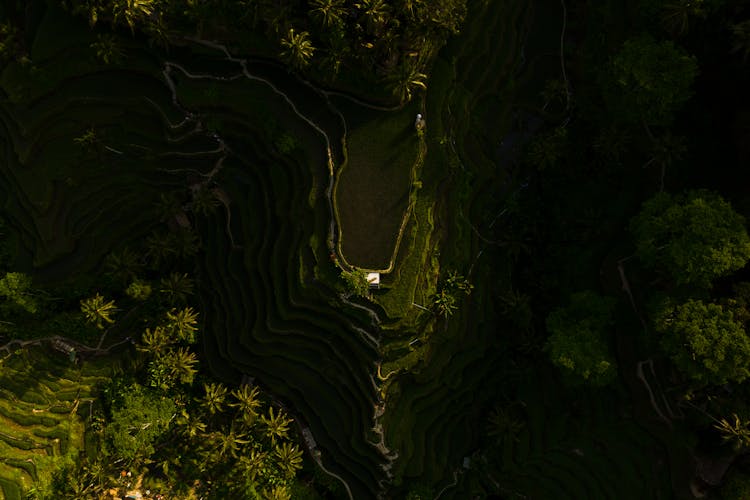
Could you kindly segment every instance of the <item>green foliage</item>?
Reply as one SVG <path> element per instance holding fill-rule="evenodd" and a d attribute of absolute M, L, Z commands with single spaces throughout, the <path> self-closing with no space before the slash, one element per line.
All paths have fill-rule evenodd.
<path fill-rule="evenodd" d="M 191 306 L 178 310 L 171 310 L 166 313 L 167 322 L 165 327 L 171 336 L 175 337 L 178 341 L 190 344 L 195 343 L 196 339 L 197 331 L 198 313 L 193 310 Z"/>
<path fill-rule="evenodd" d="M 281 409 L 274 413 L 274 407 L 269 407 L 268 416 L 262 415 L 260 419 L 266 430 L 266 434 L 270 439 L 272 443 L 276 443 L 277 440 L 282 440 L 287 438 L 290 429 L 289 426 L 291 424 L 292 420 L 286 417 L 285 412 Z"/>
<path fill-rule="evenodd" d="M 131 283 L 125 291 L 126 295 L 136 300 L 142 301 L 146 300 L 150 296 L 152 292 L 152 288 L 150 284 L 144 281 L 138 280 L 136 279 Z"/>
<path fill-rule="evenodd" d="M 750 241 L 744 223 L 744 218 L 733 210 L 730 204 L 718 195 L 708 191 L 690 191 L 682 195 L 673 195 L 661 193 L 644 203 L 641 211 L 631 222 L 631 231 L 635 237 L 638 257 L 649 267 L 665 269 L 678 284 L 708 286 L 713 279 L 729 274 L 743 267 L 750 257 Z"/>
<path fill-rule="evenodd" d="M 657 42 L 648 35 L 642 35 L 626 41 L 620 51 L 613 59 L 610 66 L 610 83 L 606 84 L 605 92 L 612 109 L 617 111 L 618 116 L 632 123 L 665 124 L 671 122 L 674 112 L 692 96 L 692 85 L 698 71 L 696 59 L 670 41 Z"/>
<path fill-rule="evenodd" d="M 355 268 L 350 271 L 342 271 L 340 275 L 346 286 L 347 291 L 355 295 L 366 297 L 369 295 L 369 283 L 367 279 L 367 273 L 363 270 Z"/>
<path fill-rule="evenodd" d="M 219 413 L 223 411 L 227 394 L 227 389 L 222 383 L 209 383 L 203 385 L 204 389 L 204 396 L 202 402 L 204 406 L 209 412 L 211 414 Z"/>
<path fill-rule="evenodd" d="M 586 383 L 593 386 L 603 386 L 609 384 L 617 375 L 616 362 L 609 346 L 609 335 L 613 322 L 612 315 L 614 311 L 615 301 L 608 297 L 603 297 L 590 290 L 571 294 L 569 306 L 562 308 L 557 308 L 549 314 L 546 321 L 547 329 L 550 335 L 545 347 L 551 361 L 565 373 L 572 375 L 572 380 Z"/>
<path fill-rule="evenodd" d="M 713 384 L 720 385 L 732 381 L 741 382 L 750 377 L 750 339 L 746 334 L 742 325 L 735 317 L 734 312 L 718 304 L 708 303 L 698 300 L 691 300 L 679 305 L 665 306 L 655 318 L 655 328 L 662 334 L 661 345 L 679 370 L 692 380 L 700 384 Z"/>
<path fill-rule="evenodd" d="M 151 455 L 154 451 L 154 445 L 158 438 L 168 430 L 176 410 L 175 403 L 170 399 L 159 395 L 139 385 L 135 384 L 125 389 L 117 406 L 112 409 L 112 418 L 105 432 L 112 453 L 130 460 Z"/>
<path fill-rule="evenodd" d="M 469 295 L 474 286 L 463 276 L 454 271 L 450 271 L 447 277 L 441 281 L 439 289 L 433 298 L 433 305 L 438 314 L 446 318 L 453 314 L 458 309 L 458 297 L 460 294 Z"/>
<path fill-rule="evenodd" d="M 188 297 L 193 294 L 193 280 L 187 274 L 183 273 L 173 272 L 168 276 L 161 279 L 159 291 L 166 298 L 167 302 L 173 305 L 181 304 L 186 302 Z"/>
<path fill-rule="evenodd" d="M 720 500 L 745 500 L 750 498 L 750 476 L 747 472 L 735 467 L 733 467 L 729 472 L 727 477 L 724 480 L 719 490 L 717 498 Z"/>
<path fill-rule="evenodd" d="M 0 295 L 17 306 L 30 313 L 36 313 L 38 310 L 38 302 L 31 292 L 32 280 L 28 275 L 16 272 L 8 272 L 0 281 Z"/>
<path fill-rule="evenodd" d="M 731 445 L 735 452 L 740 452 L 750 447 L 750 422 L 746 421 L 743 422 L 737 414 L 733 414 L 732 419 L 721 419 L 714 426 L 721 434 L 723 441 Z"/>
<path fill-rule="evenodd" d="M 286 36 L 282 39 L 280 43 L 283 49 L 280 56 L 291 66 L 296 69 L 301 69 L 309 65 L 315 50 L 310 39 L 310 34 L 305 31 L 295 33 L 294 29 L 290 28 Z"/>
<path fill-rule="evenodd" d="M 97 37 L 97 41 L 92 43 L 91 46 L 95 53 L 97 58 L 106 64 L 117 64 L 123 59 L 124 53 L 118 42 L 117 37 L 113 34 L 99 34 Z"/>
<path fill-rule="evenodd" d="M 111 316 L 116 310 L 114 301 L 105 301 L 104 297 L 97 293 L 94 297 L 84 299 L 80 301 L 81 309 L 87 321 L 95 325 L 100 329 L 104 329 L 104 325 L 115 323 Z"/>

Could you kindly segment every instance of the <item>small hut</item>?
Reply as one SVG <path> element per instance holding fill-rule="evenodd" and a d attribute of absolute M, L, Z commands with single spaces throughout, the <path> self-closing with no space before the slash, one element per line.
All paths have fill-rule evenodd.
<path fill-rule="evenodd" d="M 376 272 L 371 272 L 367 274 L 367 280 L 370 288 L 372 289 L 376 289 L 380 288 L 380 273 Z"/>

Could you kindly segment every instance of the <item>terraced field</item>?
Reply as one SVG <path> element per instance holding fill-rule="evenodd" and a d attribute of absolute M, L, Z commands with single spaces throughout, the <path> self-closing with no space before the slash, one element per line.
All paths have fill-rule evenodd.
<path fill-rule="evenodd" d="M 440 213 L 443 223 L 457 220 L 441 230 L 450 232 L 442 239 L 453 246 L 441 249 L 445 255 L 468 268 L 472 264 L 466 260 L 477 253 L 477 242 L 465 220 L 475 200 L 463 198 L 467 189 L 494 191 L 499 197 L 498 184 L 505 174 L 493 162 L 495 153 L 472 148 L 474 134 L 493 134 L 501 137 L 503 128 L 511 126 L 509 117 L 512 101 L 502 99 L 513 95 L 505 91 L 509 80 L 517 78 L 523 68 L 521 47 L 532 16 L 529 2 L 508 0 L 500 3 L 472 4 L 462 35 L 447 47 L 435 65 L 427 98 L 427 109 L 430 119 L 427 130 L 428 152 L 424 170 L 429 171 L 447 168 L 453 175 L 441 188 L 452 201 L 448 203 L 464 213 Z M 470 454 L 482 429 L 476 428 L 476 422 L 491 387 L 502 387 L 502 375 L 497 371 L 502 359 L 493 325 L 497 321 L 492 312 L 496 307 L 487 299 L 493 294 L 483 288 L 485 280 L 476 280 L 479 287 L 470 298 L 465 313 L 452 317 L 447 331 L 434 333 L 423 366 L 415 373 L 402 376 L 392 385 L 388 400 L 388 410 L 383 418 L 387 444 L 401 453 L 394 473 L 405 485 L 419 480 L 429 484 L 446 485 L 452 483 L 454 470 L 460 469 L 463 456 Z M 474 272 L 479 276 L 490 276 L 498 274 L 489 260 L 480 260 Z M 465 186 L 468 169 L 483 181 L 482 186 Z M 489 112 L 489 103 L 500 106 L 499 111 Z M 481 123 L 486 123 L 487 129 L 476 130 Z M 499 281 L 488 280 L 494 288 Z M 469 144 L 458 146 L 465 139 Z"/>
<path fill-rule="evenodd" d="M 18 268 L 32 268 L 38 282 L 56 281 L 97 268 L 110 250 L 139 241 L 159 223 L 154 207 L 160 193 L 185 190 L 191 178 L 208 178 L 221 189 L 224 206 L 209 219 L 198 222 L 204 246 L 199 275 L 206 327 L 205 348 L 211 369 L 236 384 L 244 373 L 256 378 L 312 430 L 326 468 L 342 477 L 355 498 L 372 497 L 385 477 L 383 454 L 371 443 L 374 407 L 379 396 L 373 378 L 377 349 L 377 327 L 367 309 L 347 307 L 336 290 L 318 281 L 317 275 L 336 273 L 328 259 L 331 213 L 328 197 L 330 164 L 340 162 L 343 125 L 319 93 L 292 78 L 280 68 L 263 62 L 243 63 L 229 59 L 214 46 L 197 44 L 172 50 L 169 61 L 161 60 L 137 41 L 122 39 L 126 56 L 121 63 L 102 69 L 89 46 L 94 39 L 85 25 L 50 7 L 41 19 L 32 54 L 37 78 L 32 78 L 20 64 L 10 63 L 0 77 L 0 83 L 8 98 L 0 102 L 0 144 L 4 160 L 0 165 L 0 199 L 9 224 L 18 235 Z M 31 477 L 9 476 L 18 486 L 27 487 Z M 79 140 L 90 130 L 95 130 L 95 141 Z"/>
<path fill-rule="evenodd" d="M 0 362 L 0 488 L 6 499 L 20 499 L 23 493 L 34 485 L 49 483 L 52 473 L 58 468 L 73 461 L 84 448 L 84 420 L 88 415 L 89 407 L 95 396 L 95 388 L 100 384 L 109 380 L 112 372 L 111 361 L 87 363 L 80 367 L 72 364 L 66 355 L 43 347 L 33 347 L 13 353 L 3 352 Z"/>
<path fill-rule="evenodd" d="M 193 160 L 173 153 L 216 149 L 208 139 L 191 134 L 185 126 L 172 126 L 181 119 L 171 104 L 169 92 L 159 77 L 161 69 L 158 62 L 141 47 L 130 47 L 126 66 L 102 70 L 94 59 L 87 28 L 74 22 L 55 24 L 63 13 L 50 10 L 37 30 L 41 34 L 32 46 L 33 77 L 26 73 L 31 70 L 16 63 L 8 65 L 0 76 L 0 84 L 7 97 L 0 102 L 0 202 L 10 225 L 18 235 L 18 261 L 14 267 L 33 267 L 38 279 L 45 281 L 61 280 L 75 272 L 86 272 L 96 267 L 104 254 L 126 241 L 141 237 L 158 223 L 152 208 L 160 192 L 170 191 L 185 183 L 184 175 L 176 175 L 167 171 L 192 166 Z M 95 141 L 85 144 L 75 142 L 88 132 L 94 130 Z"/>
<path fill-rule="evenodd" d="M 313 272 L 315 250 L 309 245 L 313 234 L 326 234 L 328 223 L 324 183 L 312 179 L 310 164 L 318 166 L 316 174 L 324 178 L 327 169 L 323 142 L 291 113 L 273 115 L 283 130 L 296 130 L 295 136 L 312 145 L 285 154 L 268 147 L 274 143 L 263 129 L 265 120 L 259 119 L 254 101 L 273 103 L 275 98 L 268 87 L 251 83 L 243 100 L 248 108 L 213 109 L 212 117 L 222 123 L 221 132 L 233 154 L 223 173 L 232 182 L 223 184 L 232 204 L 230 229 L 236 246 L 228 238 L 226 213 L 220 213 L 204 225 L 205 257 L 200 272 L 208 334 L 205 342 L 212 370 L 230 381 L 238 381 L 245 373 L 257 378 L 307 423 L 322 451 L 322 460 L 327 469 L 345 478 L 355 498 L 368 498 L 378 490 L 384 458 L 366 438 L 370 430 L 377 393 L 372 374 L 377 353 L 377 332 L 368 315 L 345 307 L 334 291 L 318 283 Z M 187 95 L 201 95 L 188 90 Z"/>
<path fill-rule="evenodd" d="M 347 125 L 347 160 L 338 172 L 334 197 L 340 232 L 339 248 L 342 258 L 349 264 L 356 267 L 384 272 L 392 270 L 400 232 L 406 221 L 414 175 L 419 157 L 419 143 L 414 124 L 415 117 L 420 108 L 418 100 L 395 112 L 376 111 L 339 98 L 335 101 L 345 117 Z"/>

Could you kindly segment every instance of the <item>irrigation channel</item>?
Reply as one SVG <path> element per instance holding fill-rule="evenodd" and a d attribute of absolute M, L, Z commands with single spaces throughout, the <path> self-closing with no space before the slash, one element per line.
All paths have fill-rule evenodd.
<path fill-rule="evenodd" d="M 232 228 L 232 204 L 236 210 L 242 197 L 236 187 L 220 187 L 227 217 L 223 229 L 231 244 L 208 249 L 207 253 L 224 262 L 220 271 L 207 264 L 203 270 L 205 275 L 225 277 L 226 294 L 209 287 L 205 292 L 232 300 L 239 296 L 242 301 L 235 309 L 224 304 L 221 324 L 214 323 L 209 314 L 205 320 L 214 324 L 208 351 L 217 356 L 214 366 L 229 364 L 231 369 L 223 368 L 224 376 L 232 376 L 234 371 L 256 375 L 272 392 L 291 404 L 293 416 L 297 411 L 309 426 L 299 425 L 312 444 L 305 442 L 311 455 L 323 472 L 341 482 L 350 499 L 382 495 L 391 478 L 390 469 L 397 455 L 387 448 L 379 418 L 385 410 L 374 375 L 379 363 L 379 319 L 377 311 L 337 294 L 335 300 L 357 312 L 342 314 L 332 311 L 325 313 L 303 295 L 293 297 L 297 285 L 288 261 L 283 269 L 265 265 L 262 252 L 269 240 L 283 240 L 285 232 L 273 233 L 276 228 L 305 225 L 305 219 L 296 217 L 293 199 L 288 214 L 275 214 L 286 220 L 282 225 L 269 224 L 259 249 L 246 237 L 261 238 L 242 229 L 239 243 Z M 254 63 L 231 55 L 226 46 L 210 41 L 190 38 L 193 43 L 223 55 L 225 62 L 238 67 L 235 73 L 194 71 L 177 61 L 165 61 L 162 74 L 171 94 L 172 103 L 185 116 L 181 122 L 168 125 L 174 131 L 192 123 L 191 133 L 207 133 L 206 114 L 193 111 L 180 97 L 180 80 L 220 82 L 235 85 L 262 85 L 281 100 L 290 112 L 323 142 L 327 179 L 323 195 L 327 209 L 327 248 L 335 253 L 337 232 L 332 196 L 337 164 L 346 154 L 346 120 L 328 99 L 331 94 L 263 62 Z M 248 167 L 243 158 L 247 154 L 234 137 L 226 138 L 215 131 L 208 133 L 216 143 L 216 149 L 191 154 L 214 154 L 218 156 L 209 172 L 191 170 L 203 179 L 192 189 L 220 184 L 214 180 L 237 158 Z M 232 178 L 246 184 L 267 184 L 242 167 Z M 275 197 L 280 186 L 271 179 L 266 193 L 255 192 L 256 196 Z M 244 280 L 264 282 L 263 290 L 245 286 Z M 326 319 L 306 322 L 305 309 Z M 235 217 L 244 226 L 245 211 L 235 211 Z M 331 337 L 331 331 L 347 337 L 346 342 Z M 297 235 L 310 232 L 306 227 L 294 227 Z M 267 276 L 259 276 L 262 267 L 273 268 Z M 221 235 L 205 238 L 208 247 Z M 216 302 L 206 301 L 209 310 L 215 308 Z M 303 101 L 295 100 L 300 91 L 304 92 Z M 325 125 L 315 114 L 328 117 Z M 262 347 L 265 343 L 277 345 L 269 350 Z M 236 324 L 220 333 L 222 325 Z M 168 173 L 180 173 L 185 169 L 170 169 Z M 311 110 L 311 106 L 323 107 L 325 111 Z M 351 391 L 358 392 L 353 403 Z M 281 280 L 288 288 L 276 285 Z M 286 195 L 301 197 L 299 192 Z M 267 257 L 275 262 L 273 252 Z M 362 427 L 369 420 L 373 425 Z M 255 307 L 254 314 L 246 314 Z"/>

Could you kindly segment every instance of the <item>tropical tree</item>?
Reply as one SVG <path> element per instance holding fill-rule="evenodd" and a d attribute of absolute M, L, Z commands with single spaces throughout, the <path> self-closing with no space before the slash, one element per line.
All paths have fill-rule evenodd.
<path fill-rule="evenodd" d="M 170 345 L 171 341 L 167 332 L 163 326 L 156 326 L 154 329 L 147 328 L 142 335 L 140 345 L 138 346 L 138 350 L 148 353 L 159 354 L 165 352 L 166 348 Z"/>
<path fill-rule="evenodd" d="M 131 460 L 139 456 L 149 456 L 153 453 L 156 440 L 168 430 L 171 422 L 175 415 L 175 404 L 171 399 L 163 397 L 136 384 L 129 387 L 123 392 L 122 397 L 118 404 L 113 407 L 111 420 L 105 431 L 106 436 L 113 455 Z"/>
<path fill-rule="evenodd" d="M 30 313 L 36 313 L 38 310 L 38 302 L 31 290 L 32 282 L 31 277 L 23 273 L 13 272 L 8 272 L 0 280 L 0 295 L 20 308 Z"/>
<path fill-rule="evenodd" d="M 172 309 L 166 313 L 167 321 L 166 327 L 168 331 L 180 341 L 192 344 L 196 341 L 196 337 L 198 317 L 198 313 L 193 310 L 192 307 L 188 307 L 178 310 Z"/>
<path fill-rule="evenodd" d="M 402 104 L 411 100 L 416 89 L 426 90 L 427 86 L 426 82 L 427 78 L 426 74 L 422 72 L 415 62 L 407 61 L 400 64 L 397 71 L 387 78 L 387 83 L 391 90 L 394 96 L 396 96 Z"/>
<path fill-rule="evenodd" d="M 287 417 L 283 410 L 278 410 L 274 415 L 274 409 L 271 405 L 267 418 L 265 415 L 261 416 L 261 421 L 265 428 L 266 434 L 270 439 L 273 445 L 275 444 L 277 439 L 285 439 L 288 437 L 289 429 L 289 424 L 293 421 Z"/>
<path fill-rule="evenodd" d="M 194 213 L 207 216 L 215 212 L 221 203 L 215 194 L 213 190 L 206 186 L 200 186 L 199 188 L 192 191 L 192 197 L 191 208 Z"/>
<path fill-rule="evenodd" d="M 193 281 L 187 274 L 174 272 L 166 277 L 161 278 L 159 291 L 164 295 L 169 303 L 174 305 L 186 302 L 188 297 L 193 294 Z"/>
<path fill-rule="evenodd" d="M 263 490 L 263 494 L 262 495 L 264 500 L 291 500 L 291 494 L 289 490 L 286 486 L 282 485 L 276 485 L 269 488 Z"/>
<path fill-rule="evenodd" d="M 730 204 L 717 194 L 709 191 L 700 190 L 678 195 L 660 193 L 643 204 L 641 211 L 631 222 L 630 227 L 635 239 L 639 259 L 649 267 L 665 269 L 678 284 L 708 286 L 713 279 L 727 275 L 743 267 L 750 258 L 750 239 L 744 224 L 744 218 L 733 210 Z"/>
<path fill-rule="evenodd" d="M 97 41 L 92 43 L 90 46 L 94 51 L 97 58 L 106 64 L 118 64 L 123 58 L 124 52 L 115 35 L 107 33 L 97 35 Z"/>
<path fill-rule="evenodd" d="M 126 295 L 134 299 L 139 301 L 143 301 L 147 299 L 152 293 L 152 289 L 151 285 L 147 282 L 137 279 L 129 285 L 125 291 Z"/>
<path fill-rule="evenodd" d="M 239 416 L 245 423 L 252 423 L 258 416 L 257 410 L 261 405 L 259 398 L 259 390 L 257 386 L 251 388 L 248 384 L 244 384 L 231 392 L 232 396 L 236 399 L 236 403 L 231 403 L 230 406 L 237 407 Z"/>
<path fill-rule="evenodd" d="M 131 32 L 134 32 L 136 25 L 143 23 L 154 14 L 154 10 L 157 6 L 155 0 L 115 0 L 112 9 L 114 23 L 125 24 L 130 28 Z"/>
<path fill-rule="evenodd" d="M 236 430 L 234 422 L 233 421 L 228 430 L 222 432 L 217 442 L 218 445 L 216 450 L 219 457 L 228 457 L 237 458 L 237 454 L 241 447 L 250 443 L 246 435 Z"/>
<path fill-rule="evenodd" d="M 368 32 L 373 33 L 378 33 L 387 23 L 390 17 L 390 7 L 385 0 L 362 0 L 354 5 L 355 7 L 361 11 L 365 18 Z"/>
<path fill-rule="evenodd" d="M 363 270 L 354 268 L 350 271 L 341 270 L 340 276 L 346 285 L 347 291 L 355 295 L 365 297 L 369 296 L 369 288 L 370 284 L 367 278 L 367 273 Z"/>
<path fill-rule="evenodd" d="M 346 14 L 346 9 L 344 0 L 312 0 L 310 14 L 319 21 L 323 28 L 330 29 L 336 26 L 341 26 L 343 23 L 343 19 Z"/>
<path fill-rule="evenodd" d="M 438 314 L 446 318 L 452 315 L 457 309 L 457 302 L 455 294 L 451 291 L 445 288 L 443 288 L 436 293 L 433 299 L 433 304 Z"/>
<path fill-rule="evenodd" d="M 268 458 L 268 453 L 253 447 L 249 453 L 240 457 L 239 462 L 240 469 L 245 477 L 251 481 L 255 481 L 258 476 L 262 474 L 266 467 L 266 461 Z"/>
<path fill-rule="evenodd" d="M 750 447 L 750 421 L 742 421 L 737 414 L 733 414 L 731 421 L 723 418 L 713 425 L 721 434 L 723 441 L 731 445 L 735 452 L 740 452 Z"/>
<path fill-rule="evenodd" d="M 135 279 L 141 267 L 138 255 L 127 247 L 118 252 L 114 252 L 108 255 L 105 260 L 105 274 L 111 278 L 116 280 L 124 284 Z"/>
<path fill-rule="evenodd" d="M 553 364 L 563 371 L 574 384 L 582 382 L 594 386 L 606 386 L 617 376 L 616 362 L 609 346 L 609 336 L 615 304 L 614 299 L 601 296 L 589 290 L 572 294 L 567 306 L 555 309 L 548 316 L 546 320 L 547 329 L 550 335 L 544 348 Z"/>
<path fill-rule="evenodd" d="M 168 352 L 165 357 L 172 377 L 183 384 L 191 384 L 197 371 L 196 365 L 198 364 L 198 360 L 196 354 L 192 352 L 186 347 L 179 347 Z"/>
<path fill-rule="evenodd" d="M 690 300 L 678 305 L 667 303 L 656 313 L 654 322 L 657 331 L 662 334 L 661 345 L 678 370 L 695 382 L 702 385 L 723 385 L 730 381 L 741 382 L 750 377 L 750 339 L 745 332 L 743 324 L 736 319 L 734 311 L 719 304 L 707 303 L 700 300 Z"/>
<path fill-rule="evenodd" d="M 211 383 L 205 384 L 204 382 L 204 390 L 205 394 L 202 400 L 203 405 L 212 415 L 223 411 L 227 393 L 227 389 L 222 383 Z"/>
<path fill-rule="evenodd" d="M 181 434 L 188 439 L 194 439 L 204 434 L 207 429 L 207 425 L 201 420 L 199 416 L 190 414 L 185 410 L 183 409 L 180 416 L 176 421 L 177 424 L 181 426 Z"/>
<path fill-rule="evenodd" d="M 705 18 L 706 13 L 704 0 L 672 0 L 664 3 L 662 7 L 661 18 L 662 25 L 671 35 L 680 36 L 686 34 L 689 29 L 692 18 Z"/>
<path fill-rule="evenodd" d="M 542 135 L 530 143 L 528 147 L 527 156 L 531 164 L 542 170 L 553 167 L 565 156 L 566 149 L 568 143 L 567 130 L 564 126 L 560 126 L 547 133 Z"/>
<path fill-rule="evenodd" d="M 281 45 L 283 49 L 281 55 L 284 60 L 295 69 L 301 69 L 309 65 L 315 51 L 315 49 L 310 39 L 310 34 L 306 31 L 295 33 L 294 29 L 290 28 L 285 37 L 281 41 Z"/>
<path fill-rule="evenodd" d="M 692 85 L 698 70 L 696 60 L 670 41 L 658 42 L 646 34 L 626 41 L 618 54 L 614 57 L 610 66 L 609 82 L 604 89 L 611 110 L 615 110 L 618 117 L 630 122 L 663 125 L 669 124 L 675 111 L 692 96 Z"/>
<path fill-rule="evenodd" d="M 200 247 L 199 239 L 197 234 L 194 230 L 187 228 L 181 227 L 169 234 L 170 245 L 174 252 L 179 258 L 186 259 L 196 255 Z"/>
<path fill-rule="evenodd" d="M 113 313 L 117 311 L 114 301 L 107 301 L 98 293 L 93 297 L 80 301 L 81 310 L 84 314 L 87 322 L 94 324 L 98 329 L 104 329 L 104 325 L 114 323 L 114 321 L 111 317 Z"/>
<path fill-rule="evenodd" d="M 488 418 L 487 430 L 488 436 L 496 439 L 497 445 L 501 447 L 506 443 L 510 441 L 518 441 L 517 435 L 524 429 L 524 423 L 513 415 L 509 408 L 501 405 L 497 403 L 491 412 Z"/>
<path fill-rule="evenodd" d="M 146 246 L 146 256 L 151 260 L 151 264 L 154 268 L 158 268 L 168 262 L 171 258 L 177 254 L 174 245 L 175 241 L 171 233 L 155 231 L 147 237 L 145 244 Z"/>
<path fill-rule="evenodd" d="M 274 455 L 276 458 L 279 466 L 288 478 L 290 478 L 294 476 L 297 470 L 302 469 L 302 451 L 295 445 L 289 442 L 285 442 L 274 447 Z"/>

